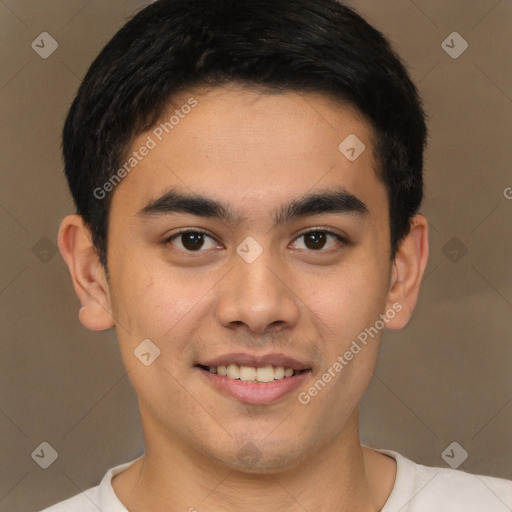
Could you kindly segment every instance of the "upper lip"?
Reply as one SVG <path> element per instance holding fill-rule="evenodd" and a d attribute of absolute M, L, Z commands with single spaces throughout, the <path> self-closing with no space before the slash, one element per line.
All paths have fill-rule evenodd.
<path fill-rule="evenodd" d="M 280 366 L 299 371 L 311 368 L 308 365 L 292 357 L 277 353 L 273 353 L 261 355 L 253 355 L 245 353 L 229 353 L 197 364 L 199 365 L 211 367 L 226 366 L 233 364 L 242 365 L 252 367 L 261 367 L 271 365 L 275 367 Z"/>

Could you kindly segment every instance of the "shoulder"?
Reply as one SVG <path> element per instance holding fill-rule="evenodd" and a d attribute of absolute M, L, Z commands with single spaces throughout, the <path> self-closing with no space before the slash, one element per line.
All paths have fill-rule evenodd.
<path fill-rule="evenodd" d="M 112 487 L 112 478 L 133 464 L 135 460 L 115 467 L 107 471 L 100 484 L 85 491 L 80 494 L 43 510 L 40 512 L 96 512 L 100 511 L 105 512 L 128 512 L 117 497 Z"/>
<path fill-rule="evenodd" d="M 399 510 L 411 512 L 464 512 L 510 512 L 512 508 L 512 481 L 488 476 L 470 474 L 459 470 L 425 466 L 414 462 L 395 452 L 387 450 L 377 450 L 394 458 L 397 462 L 397 474 L 394 488 L 382 512 L 394 512 Z"/>
<path fill-rule="evenodd" d="M 417 478 L 419 495 L 423 489 L 428 504 L 437 506 L 439 510 L 449 509 L 454 512 L 458 510 L 466 512 L 480 512 L 484 510 L 488 512 L 510 512 L 512 505 L 512 481 L 487 476 L 470 474 L 459 470 L 440 468 L 433 468 L 420 465 Z"/>

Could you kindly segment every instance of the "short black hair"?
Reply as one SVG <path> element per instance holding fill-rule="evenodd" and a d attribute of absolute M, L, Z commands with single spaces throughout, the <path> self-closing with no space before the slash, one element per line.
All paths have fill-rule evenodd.
<path fill-rule="evenodd" d="M 230 83 L 260 88 L 269 92 L 318 92 L 355 107 L 370 123 L 376 137 L 377 172 L 386 187 L 389 200 L 391 255 L 395 255 L 400 241 L 410 231 L 410 218 L 418 212 L 423 196 L 423 155 L 427 133 L 424 111 L 416 89 L 405 68 L 385 37 L 352 9 L 336 0 L 159 0 L 142 9 L 115 34 L 91 65 L 70 108 L 63 131 L 63 151 L 66 176 L 78 213 L 89 228 L 101 262 L 106 269 L 108 218 L 111 193 L 100 199 L 94 191 L 110 180 L 119 167 L 133 140 L 156 124 L 175 94 L 197 86 L 215 87 Z"/>

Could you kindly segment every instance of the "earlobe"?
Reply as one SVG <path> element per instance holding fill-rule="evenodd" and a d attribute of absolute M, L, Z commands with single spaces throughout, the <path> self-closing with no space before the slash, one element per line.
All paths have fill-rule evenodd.
<path fill-rule="evenodd" d="M 418 298 L 420 285 L 422 280 L 428 259 L 428 222 L 422 215 L 417 215 L 411 219 L 411 225 L 409 233 L 401 242 L 393 262 L 391 280 L 387 303 L 387 310 L 391 309 L 400 310 L 386 325 L 388 329 L 400 329 L 407 324 L 414 310 Z M 397 308 L 397 304 L 401 304 L 401 308 Z"/>
<path fill-rule="evenodd" d="M 62 256 L 66 262 L 70 272 L 75 291 L 82 305 L 79 314 L 80 322 L 86 327 L 92 330 L 106 330 L 115 325 L 111 312 L 110 295 L 108 283 L 96 249 L 92 243 L 90 233 L 81 216 L 74 214 L 68 216 L 62 221 L 58 235 L 58 245 Z"/>

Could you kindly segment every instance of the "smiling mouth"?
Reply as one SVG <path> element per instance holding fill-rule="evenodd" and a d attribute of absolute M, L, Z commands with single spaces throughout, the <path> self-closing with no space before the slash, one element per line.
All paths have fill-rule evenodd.
<path fill-rule="evenodd" d="M 231 364 L 224 366 L 207 366 L 198 364 L 197 366 L 203 370 L 213 374 L 217 374 L 230 379 L 245 382 L 268 383 L 277 380 L 287 379 L 308 371 L 310 369 L 299 370 L 295 370 L 291 368 L 280 366 L 267 365 L 259 367 Z"/>

